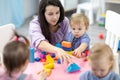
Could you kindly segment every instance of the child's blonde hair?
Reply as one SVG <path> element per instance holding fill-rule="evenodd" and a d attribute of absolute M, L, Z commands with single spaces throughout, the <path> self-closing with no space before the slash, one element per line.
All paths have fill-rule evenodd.
<path fill-rule="evenodd" d="M 87 30 L 89 26 L 89 20 L 87 16 L 81 13 L 76 13 L 72 14 L 72 15 L 70 19 L 70 24 L 72 22 L 76 24 L 80 24 L 81 22 L 85 22 L 84 23 L 86 27 Z"/>
<path fill-rule="evenodd" d="M 113 68 L 114 62 L 114 56 L 111 48 L 107 45 L 103 43 L 98 43 L 94 44 L 92 48 L 90 50 L 89 60 L 92 61 L 98 61 L 98 64 L 100 60 L 106 60 L 112 63 L 111 64 L 110 70 L 114 69 Z"/>

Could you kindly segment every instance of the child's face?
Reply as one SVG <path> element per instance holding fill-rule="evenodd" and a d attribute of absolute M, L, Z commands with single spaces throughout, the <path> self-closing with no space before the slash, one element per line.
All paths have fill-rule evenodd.
<path fill-rule="evenodd" d="M 75 38 L 79 38 L 80 37 L 86 32 L 86 27 L 82 21 L 80 24 L 76 24 L 72 22 L 71 21 L 71 26 L 72 34 L 73 34 Z"/>
<path fill-rule="evenodd" d="M 97 61 L 90 61 L 90 63 L 91 69 L 93 74 L 98 77 L 101 78 L 105 77 L 109 72 L 110 70 L 111 65 L 108 61 L 107 63 L 103 61 L 104 62 L 100 61 L 100 63 Z"/>

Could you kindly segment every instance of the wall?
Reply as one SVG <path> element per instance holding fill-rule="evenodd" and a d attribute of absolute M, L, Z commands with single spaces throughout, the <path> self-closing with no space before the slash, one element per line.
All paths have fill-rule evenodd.
<path fill-rule="evenodd" d="M 105 6 L 106 9 L 104 10 L 111 10 L 116 12 L 120 14 L 120 2 L 118 3 L 106 3 Z"/>
<path fill-rule="evenodd" d="M 39 0 L 24 0 L 24 18 L 27 19 L 27 18 L 32 16 L 36 14 L 38 9 L 39 4 Z"/>

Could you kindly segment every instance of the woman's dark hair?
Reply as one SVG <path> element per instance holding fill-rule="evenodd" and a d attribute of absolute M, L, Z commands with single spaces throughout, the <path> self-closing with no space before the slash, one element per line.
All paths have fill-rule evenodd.
<path fill-rule="evenodd" d="M 3 62 L 6 68 L 7 72 L 10 77 L 12 77 L 11 73 L 16 70 L 20 70 L 22 66 L 24 66 L 27 60 L 29 60 L 29 48 L 28 44 L 26 44 L 28 40 L 27 41 L 27 37 L 26 39 L 25 37 L 21 35 L 21 36 L 16 33 L 15 35 L 19 36 L 19 38 L 22 37 L 23 38 L 25 42 L 24 42 L 17 40 L 12 41 L 6 44 L 5 48 L 4 46 L 3 55 Z"/>
<path fill-rule="evenodd" d="M 62 22 L 64 19 L 64 10 L 62 5 L 60 1 L 58 0 L 41 0 L 40 2 L 38 14 L 38 20 L 40 24 L 40 26 L 42 30 L 42 32 L 46 39 L 51 43 L 51 34 L 49 29 L 49 25 L 47 21 L 46 22 L 45 13 L 46 7 L 50 5 L 56 6 L 60 8 L 60 17 L 57 23 Z"/>

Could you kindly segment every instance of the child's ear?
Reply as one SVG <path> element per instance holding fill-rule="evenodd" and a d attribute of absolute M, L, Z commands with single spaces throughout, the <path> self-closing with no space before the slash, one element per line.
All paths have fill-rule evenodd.
<path fill-rule="evenodd" d="M 114 63 L 113 59 L 109 64 L 111 68 L 112 69 L 113 69 L 115 61 Z"/>
<path fill-rule="evenodd" d="M 113 60 L 109 63 L 112 65 L 114 65 L 114 61 Z"/>

